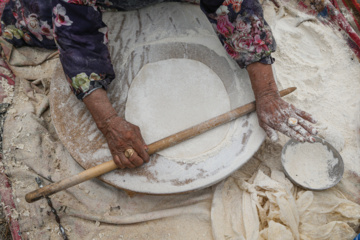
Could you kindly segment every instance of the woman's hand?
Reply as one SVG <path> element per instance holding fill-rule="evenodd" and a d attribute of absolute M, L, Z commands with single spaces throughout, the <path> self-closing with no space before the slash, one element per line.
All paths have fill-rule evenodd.
<path fill-rule="evenodd" d="M 311 136 L 317 134 L 317 130 L 307 122 L 316 123 L 316 120 L 309 114 L 304 111 L 298 109 L 292 105 L 283 100 L 280 96 L 264 96 L 257 99 L 256 102 L 256 109 L 258 117 L 259 124 L 265 131 L 269 138 L 273 141 L 277 141 L 278 136 L 275 130 L 281 132 L 287 136 L 301 142 L 307 141 L 310 142 L 315 142 L 315 139 Z M 293 125 L 294 124 L 289 123 L 289 118 L 297 119 L 297 124 Z"/>
<path fill-rule="evenodd" d="M 107 121 L 98 125 L 102 126 L 99 128 L 104 135 L 107 140 L 108 145 L 114 160 L 118 167 L 122 169 L 127 168 L 133 168 L 141 166 L 145 162 L 149 162 L 149 156 L 145 150 L 147 147 L 141 135 L 139 127 L 132 124 L 128 122 L 122 118 L 115 115 L 109 119 L 105 120 Z M 133 149 L 135 151 L 127 158 L 125 155 L 125 151 L 129 149 Z"/>
<path fill-rule="evenodd" d="M 298 109 L 285 101 L 280 97 L 274 78 L 271 65 L 268 65 L 257 62 L 247 66 L 247 70 L 249 74 L 256 101 L 256 109 L 258 117 L 259 125 L 264 129 L 266 133 L 272 141 L 277 141 L 278 137 L 276 131 L 281 132 L 289 137 L 293 138 L 298 141 L 305 142 L 303 141 L 313 142 L 316 140 L 311 136 L 317 134 L 317 130 L 309 123 L 316 123 L 316 120 L 309 114 L 304 111 Z M 291 120 L 295 121 L 294 124 Z"/>
<path fill-rule="evenodd" d="M 106 139 L 114 161 L 118 167 L 122 169 L 127 168 L 133 168 L 141 166 L 144 163 L 149 161 L 149 156 L 146 151 L 147 147 L 141 135 L 139 127 L 132 124 L 117 115 L 108 98 L 105 90 L 101 89 L 97 89 L 83 99 L 84 102 L 90 112 L 100 131 L 102 132 Z M 126 156 L 125 152 L 130 153 Z"/>

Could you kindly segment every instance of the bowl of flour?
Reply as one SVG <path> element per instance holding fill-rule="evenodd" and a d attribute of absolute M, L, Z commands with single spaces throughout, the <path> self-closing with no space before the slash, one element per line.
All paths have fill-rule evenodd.
<path fill-rule="evenodd" d="M 283 147 L 281 159 L 285 174 L 292 182 L 301 187 L 308 190 L 324 190 L 335 186 L 342 178 L 344 170 L 344 164 L 342 158 L 336 149 L 322 138 L 314 137 L 317 140 L 313 143 L 306 142 L 302 143 L 294 140 L 289 140 Z"/>

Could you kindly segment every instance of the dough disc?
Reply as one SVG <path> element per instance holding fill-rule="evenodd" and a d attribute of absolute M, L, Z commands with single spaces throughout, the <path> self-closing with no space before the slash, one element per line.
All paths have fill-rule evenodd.
<path fill-rule="evenodd" d="M 149 144 L 226 112 L 230 110 L 230 101 L 226 90 L 220 78 L 208 67 L 204 64 L 198 61 L 187 59 L 169 59 L 144 65 L 132 82 L 128 95 L 126 106 L 125 117 L 128 121 L 140 127 L 142 135 L 146 143 Z M 163 157 L 189 162 L 195 162 L 201 160 L 200 156 L 206 156 L 216 151 L 225 141 L 229 128 L 229 124 L 216 128 L 199 136 L 159 152 Z"/>

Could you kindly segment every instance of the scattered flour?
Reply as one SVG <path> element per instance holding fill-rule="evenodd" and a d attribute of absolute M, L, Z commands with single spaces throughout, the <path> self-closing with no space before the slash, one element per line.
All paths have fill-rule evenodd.
<path fill-rule="evenodd" d="M 11 103 L 14 95 L 14 85 L 12 85 L 8 84 L 8 80 L 2 77 L 0 79 L 0 83 L 1 83 L 0 87 L 4 93 L 2 93 L 6 95 L 5 96 L 2 100 L 2 103 Z M 0 96 L 0 98 L 3 97 L 3 96 Z M 2 68 L 1 70 L 3 70 Z M 1 92 L 0 94 L 1 95 Z"/>
<path fill-rule="evenodd" d="M 226 112 L 230 110 L 230 100 L 224 85 L 220 78 L 208 67 L 204 64 L 198 61 L 187 59 L 169 59 L 145 65 L 134 79 L 130 88 L 126 105 L 125 118 L 130 122 L 139 126 L 142 132 L 145 142 L 149 144 Z M 224 141 L 229 131 L 229 125 L 224 125 L 180 144 L 164 150 L 159 153 L 168 158 L 181 161 L 196 162 L 205 160 L 207 158 L 196 157 L 214 151 L 220 147 Z"/>
<path fill-rule="evenodd" d="M 325 146 L 319 142 L 314 143 L 301 143 L 291 144 L 287 147 L 285 152 L 282 156 L 283 162 L 284 167 L 288 174 L 299 184 L 308 188 L 315 189 L 322 189 L 334 184 L 336 182 L 337 178 L 336 174 L 334 174 L 334 168 L 336 168 L 339 162 L 339 159 L 334 157 L 332 152 Z"/>
<path fill-rule="evenodd" d="M 352 184 L 355 175 L 360 176 L 359 156 L 360 151 L 359 136 L 359 119 L 358 115 L 360 110 L 359 100 L 360 84 L 359 78 L 360 74 L 360 63 L 348 46 L 338 29 L 327 26 L 317 21 L 306 21 L 298 24 L 303 19 L 311 17 L 291 8 L 290 4 L 275 11 L 274 7 L 270 4 L 265 6 L 265 17 L 271 27 L 277 43 L 277 50 L 273 55 L 276 60 L 275 65 L 279 90 L 289 87 L 297 87 L 296 91 L 284 99 L 300 109 L 311 113 L 319 122 L 316 126 L 319 130 L 319 135 L 332 144 L 340 153 L 344 162 L 345 170 L 343 179 L 340 183 L 347 196 L 360 199 L 359 188 Z M 283 144 L 289 139 L 281 135 L 279 144 Z"/>

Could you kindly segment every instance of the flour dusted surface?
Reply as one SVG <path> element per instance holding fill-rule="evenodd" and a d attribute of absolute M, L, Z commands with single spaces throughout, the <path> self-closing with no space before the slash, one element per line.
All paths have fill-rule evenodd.
<path fill-rule="evenodd" d="M 187 59 L 169 59 L 153 63 L 146 64 L 139 72 L 132 82 L 128 95 L 128 99 L 126 105 L 125 117 L 127 121 L 139 126 L 145 142 L 149 144 L 168 136 L 200 123 L 230 110 L 230 102 L 226 89 L 221 80 L 209 67 L 198 61 Z M 200 156 L 210 154 L 220 148 L 228 133 L 229 126 L 224 125 L 187 141 L 160 152 L 160 154 L 168 158 L 186 162 L 194 162 L 206 160 L 206 158 Z"/>

